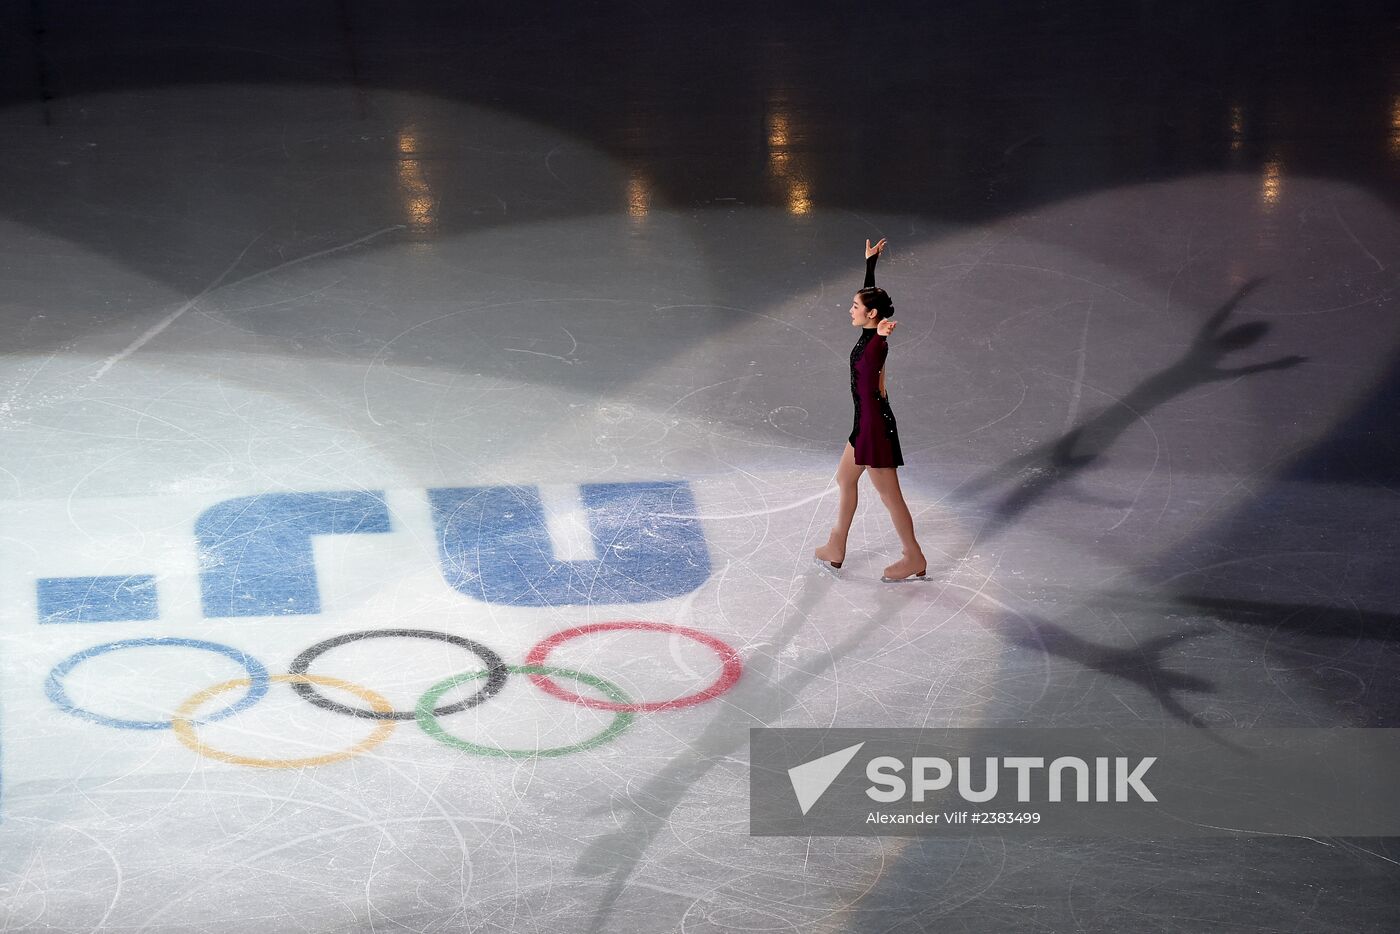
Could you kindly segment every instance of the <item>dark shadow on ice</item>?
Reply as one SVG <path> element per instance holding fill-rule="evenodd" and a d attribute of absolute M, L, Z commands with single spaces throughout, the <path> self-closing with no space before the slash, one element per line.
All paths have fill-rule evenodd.
<path fill-rule="evenodd" d="M 1016 479 L 1020 484 L 997 504 L 982 535 L 993 534 L 1010 523 L 1058 485 L 1071 483 L 1082 470 L 1096 462 L 1129 427 L 1148 416 L 1152 410 L 1202 384 L 1297 366 L 1308 358 L 1294 354 L 1264 363 L 1235 367 L 1220 366 L 1226 357 L 1258 342 L 1269 330 L 1268 322 L 1254 321 L 1221 332 L 1227 319 L 1262 280 L 1256 279 L 1245 284 L 1202 324 L 1183 358 L 1148 378 L 1094 417 L 1061 436 L 957 486 L 950 495 L 966 500 L 989 488 Z M 1075 493 L 1085 499 L 1100 502 L 1087 494 Z"/>
<path fill-rule="evenodd" d="M 1151 638 L 1128 648 L 1119 648 L 1093 643 L 1050 621 L 1016 616 L 1006 618 L 1004 634 L 1012 644 L 1041 651 L 1045 654 L 1072 661 L 1089 669 L 1135 685 L 1153 697 L 1165 711 L 1175 718 L 1193 726 L 1201 726 L 1199 719 L 1180 702 L 1178 692 L 1214 693 L 1214 684 L 1204 678 L 1167 669 L 1161 657 L 1164 652 L 1182 642 L 1202 635 L 1209 631 L 1207 627 L 1199 626 Z"/>
<path fill-rule="evenodd" d="M 1342 711 L 1349 725 L 1375 727 L 1392 726 L 1400 716 L 1400 684 L 1393 675 L 1396 645 L 1400 645 L 1400 614 L 1361 608 L 1355 605 L 1331 606 L 1311 603 L 1264 601 L 1196 594 L 1141 594 L 1108 592 L 1090 596 L 1086 604 L 1124 611 L 1152 614 L 1193 612 L 1222 624 L 1233 624 L 1239 632 L 1257 638 L 1271 665 L 1296 671 Z"/>
<path fill-rule="evenodd" d="M 1097 606 L 1130 607 L 1153 611 L 1191 609 L 1220 620 L 1251 627 L 1267 628 L 1271 635 L 1400 643 L 1400 614 L 1359 609 L 1355 606 L 1337 607 L 1309 603 L 1277 602 L 1187 594 L 1146 595 L 1106 592 L 1090 596 L 1088 602 Z"/>
<path fill-rule="evenodd" d="M 746 752 L 749 728 L 768 726 L 801 700 L 802 692 L 882 626 L 911 598 L 908 594 L 879 588 L 871 617 L 829 650 L 800 661 L 778 662 L 782 650 L 793 641 L 832 586 L 833 579 L 823 576 L 810 579 L 788 611 L 788 618 L 762 654 L 747 660 L 744 674 L 737 686 L 721 699 L 721 712 L 711 720 L 686 753 L 673 759 L 639 789 L 621 795 L 596 813 L 625 812 L 618 829 L 592 840 L 576 862 L 576 870 L 583 875 L 613 875 L 587 931 L 602 931 L 615 905 L 654 838 L 669 826 L 671 813 L 697 783 L 714 765 Z M 791 671 L 779 680 L 775 679 L 780 664 Z"/>

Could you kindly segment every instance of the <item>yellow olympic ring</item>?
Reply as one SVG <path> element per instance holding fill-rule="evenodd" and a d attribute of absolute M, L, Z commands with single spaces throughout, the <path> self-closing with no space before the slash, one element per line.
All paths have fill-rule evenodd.
<path fill-rule="evenodd" d="M 177 709 L 172 719 L 173 730 L 182 743 L 200 755 L 228 763 L 258 768 L 277 769 L 300 768 L 327 764 L 351 758 L 384 742 L 397 726 L 397 721 L 391 719 L 377 720 L 375 728 L 368 737 L 348 749 L 318 756 L 290 759 L 266 759 L 242 756 L 218 750 L 206 745 L 198 738 L 191 716 L 204 702 L 217 695 L 236 688 L 250 686 L 250 678 L 238 678 L 218 684 L 190 697 Z M 387 699 L 367 688 L 334 677 L 305 674 L 270 675 L 269 681 L 284 683 L 307 683 L 342 689 L 361 698 L 377 713 L 391 712 L 394 708 Z"/>

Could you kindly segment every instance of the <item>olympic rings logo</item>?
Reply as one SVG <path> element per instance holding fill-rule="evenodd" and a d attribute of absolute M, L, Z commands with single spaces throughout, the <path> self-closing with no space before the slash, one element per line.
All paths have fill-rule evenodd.
<path fill-rule="evenodd" d="M 507 665 L 496 652 L 473 639 L 432 630 L 384 629 L 346 633 L 315 644 L 297 655 L 286 674 L 271 674 L 254 656 L 222 643 L 178 637 L 156 637 L 121 640 L 93 646 L 69 656 L 52 669 L 44 685 L 51 702 L 70 715 L 111 728 L 130 730 L 172 730 L 181 743 L 203 757 L 243 766 L 268 769 L 304 768 L 346 760 L 383 744 L 402 721 L 414 720 L 424 733 L 446 746 L 474 755 L 513 758 L 560 756 L 593 748 L 620 736 L 637 713 L 681 709 L 712 700 L 731 689 L 742 675 L 743 664 L 735 649 L 712 635 L 690 628 L 657 622 L 619 621 L 578 626 L 553 634 L 529 649 L 524 665 Z M 212 685 L 183 700 L 169 720 L 131 720 L 108 716 L 74 704 L 65 687 L 66 676 L 88 659 L 146 645 L 191 648 L 219 654 L 240 664 L 248 675 Z M 564 643 L 593 634 L 616 631 L 658 632 L 687 638 L 714 651 L 722 666 L 715 681 L 700 691 L 670 700 L 633 702 L 619 686 L 599 676 L 546 664 L 550 653 Z M 288 683 L 299 696 L 325 711 L 375 722 L 367 737 L 345 749 L 316 756 L 280 759 L 250 757 L 216 749 L 199 738 L 199 725 L 225 719 L 259 703 L 274 683 Z M 480 705 L 500 692 L 513 676 L 523 676 L 548 695 L 571 704 L 614 714 L 605 729 L 575 744 L 538 749 L 508 749 L 474 743 L 450 733 L 440 718 Z M 429 687 L 411 710 L 396 710 L 386 698 L 371 689 L 337 677 L 308 673 L 314 661 L 330 650 L 349 643 L 382 638 L 430 639 L 463 648 L 480 659 L 485 668 L 452 675 Z M 243 688 L 244 696 L 199 719 L 195 716 L 212 700 Z M 464 699 L 439 706 L 439 702 L 449 691 L 481 681 L 481 687 Z M 364 706 L 345 705 L 318 692 L 317 687 L 340 690 L 361 700 Z M 559 685 L 559 679 L 594 689 L 605 698 L 586 697 Z"/>

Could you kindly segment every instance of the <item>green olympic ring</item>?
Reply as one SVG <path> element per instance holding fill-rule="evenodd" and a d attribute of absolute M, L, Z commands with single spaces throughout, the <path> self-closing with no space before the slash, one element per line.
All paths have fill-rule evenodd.
<path fill-rule="evenodd" d="M 630 725 L 635 715 L 625 711 L 618 711 L 609 725 L 601 733 L 575 744 L 542 749 L 505 749 L 480 745 L 452 735 L 441 725 L 435 713 L 438 699 L 456 685 L 488 676 L 489 671 L 474 671 L 451 676 L 430 687 L 417 704 L 415 714 L 419 726 L 427 734 L 445 745 L 477 755 L 512 758 L 532 758 L 564 755 L 596 747 L 616 737 Z M 506 666 L 509 674 L 540 675 L 568 678 L 596 688 L 618 704 L 631 704 L 630 698 L 616 685 L 602 678 L 571 670 L 538 665 Z"/>

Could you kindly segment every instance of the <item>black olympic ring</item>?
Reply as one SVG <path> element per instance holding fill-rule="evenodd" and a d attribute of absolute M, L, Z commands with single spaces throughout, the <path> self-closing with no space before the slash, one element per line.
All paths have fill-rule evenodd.
<path fill-rule="evenodd" d="M 404 629 L 384 629 L 346 633 L 313 645 L 295 658 L 288 669 L 290 676 L 305 675 L 311 663 L 318 657 L 333 648 L 364 639 L 394 637 L 421 638 L 445 642 L 462 647 L 476 655 L 485 663 L 488 674 L 487 682 L 479 691 L 464 700 L 435 709 L 434 716 L 444 716 L 477 706 L 500 692 L 506 683 L 509 672 L 504 662 L 494 651 L 479 643 L 463 637 L 433 631 Z M 416 720 L 415 710 L 381 712 L 342 705 L 320 694 L 309 681 L 293 681 L 292 688 L 302 697 L 311 703 L 326 710 L 369 720 Z"/>

